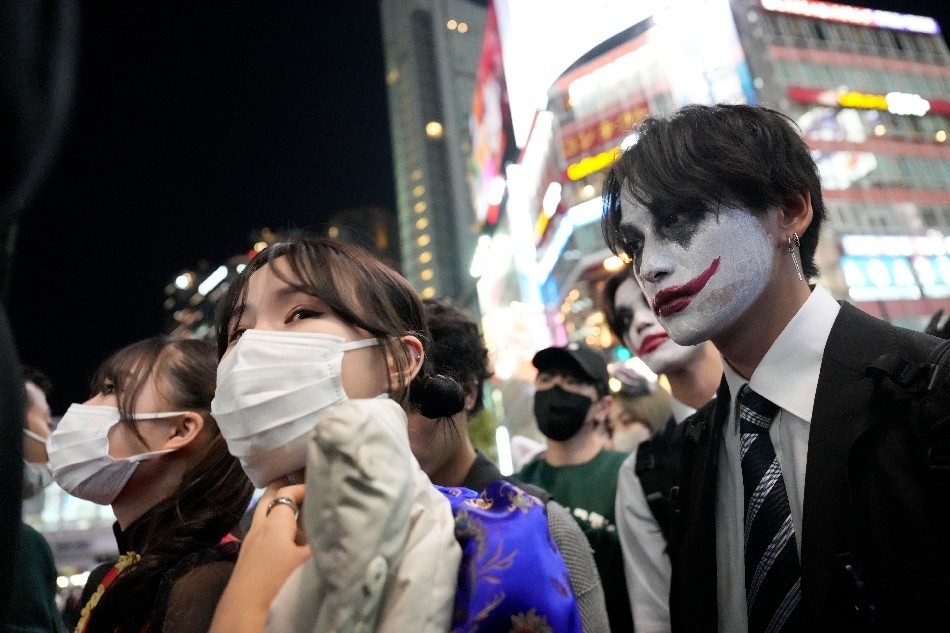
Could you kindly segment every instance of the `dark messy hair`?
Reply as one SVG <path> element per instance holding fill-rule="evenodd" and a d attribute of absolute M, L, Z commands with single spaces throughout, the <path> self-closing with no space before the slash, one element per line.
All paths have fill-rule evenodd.
<path fill-rule="evenodd" d="M 46 374 L 37 368 L 27 365 L 23 365 L 21 369 L 24 381 L 33 383 L 47 398 L 51 395 L 53 388 L 52 382 Z"/>
<path fill-rule="evenodd" d="M 814 259 L 821 225 L 826 215 L 817 167 L 806 144 L 792 120 L 780 112 L 762 106 L 718 104 L 685 106 L 668 116 L 655 115 L 644 120 L 636 130 L 639 138 L 609 169 L 603 184 L 604 207 L 602 229 L 608 246 L 616 255 L 624 252 L 624 242 L 619 230 L 621 219 L 621 195 L 627 195 L 660 217 L 679 210 L 716 211 L 722 202 L 760 213 L 787 203 L 795 195 L 810 194 L 813 216 L 811 223 L 800 239 L 802 266 L 807 277 L 819 274 Z"/>
<path fill-rule="evenodd" d="M 329 239 L 298 236 L 284 242 L 275 243 L 256 255 L 229 288 L 219 304 L 216 320 L 218 352 L 222 357 L 243 314 L 249 279 L 256 271 L 278 259 L 286 260 L 289 270 L 286 274 L 277 268 L 272 268 L 273 273 L 295 290 L 319 298 L 342 319 L 380 339 L 387 354 L 395 364 L 400 376 L 407 376 L 410 365 L 406 349 L 399 338 L 406 335 L 414 335 L 421 341 L 426 352 L 422 368 L 406 389 L 404 380 L 397 385 L 393 397 L 406 408 L 413 407 L 427 417 L 435 419 L 454 415 L 464 407 L 464 391 L 456 381 L 434 371 L 428 355 L 429 333 L 421 300 L 405 278 L 361 247 Z"/>
<path fill-rule="evenodd" d="M 192 411 L 201 415 L 212 437 L 195 463 L 184 475 L 181 483 L 171 495 L 150 510 L 150 524 L 139 562 L 124 569 L 104 593 L 90 615 L 87 632 L 137 633 L 150 623 L 150 630 L 160 627 L 155 610 L 164 576 L 186 557 L 217 545 L 238 523 L 248 506 L 254 488 L 236 458 L 231 456 L 210 412 L 211 401 L 215 392 L 217 359 L 213 346 L 205 341 L 160 336 L 137 342 L 116 352 L 97 369 L 91 385 L 92 394 L 115 392 L 122 420 L 141 441 L 134 416 L 135 404 L 142 390 L 152 378 L 160 398 L 174 411 Z"/>
<path fill-rule="evenodd" d="M 470 389 L 474 390 L 475 400 L 471 413 L 478 413 L 483 407 L 482 392 L 485 380 L 491 376 L 488 359 L 488 351 L 477 324 L 471 316 L 445 299 L 427 299 L 423 301 L 431 335 L 430 358 L 436 371 L 446 374 L 462 384 L 466 392 Z"/>
<path fill-rule="evenodd" d="M 607 325 L 616 339 L 622 344 L 626 344 L 624 339 L 627 335 L 631 316 L 627 311 L 618 311 L 616 304 L 616 293 L 619 287 L 630 278 L 629 268 L 625 267 L 610 277 L 605 283 L 602 295 L 602 307 Z"/>

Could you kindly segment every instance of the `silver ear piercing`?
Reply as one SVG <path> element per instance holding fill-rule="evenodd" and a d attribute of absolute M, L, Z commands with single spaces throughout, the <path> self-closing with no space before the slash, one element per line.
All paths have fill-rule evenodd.
<path fill-rule="evenodd" d="M 796 254 L 796 249 L 800 249 L 800 239 L 796 232 L 793 232 L 792 236 L 788 237 L 788 251 L 795 266 L 799 280 L 804 281 L 803 272 L 797 255 Z"/>

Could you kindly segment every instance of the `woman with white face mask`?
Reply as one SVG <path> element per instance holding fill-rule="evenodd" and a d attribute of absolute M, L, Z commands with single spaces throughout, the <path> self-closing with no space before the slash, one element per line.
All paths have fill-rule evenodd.
<path fill-rule="evenodd" d="M 580 632 L 580 620 L 563 559 L 550 539 L 542 502 L 503 481 L 479 497 L 469 489 L 432 487 L 409 448 L 406 410 L 446 421 L 464 407 L 464 390 L 455 380 L 433 373 L 425 354 L 428 332 L 422 303 L 406 279 L 362 249 L 329 240 L 303 238 L 273 245 L 255 257 L 224 295 L 216 320 L 219 353 L 218 387 L 212 409 L 229 446 L 256 485 L 266 486 L 231 579 L 215 615 L 211 631 L 402 631 L 441 632 L 452 630 L 505 631 L 518 628 Z"/>
<path fill-rule="evenodd" d="M 118 521 L 114 528 L 121 557 L 92 571 L 83 594 L 78 633 L 161 631 L 166 633 L 207 631 L 216 603 L 231 572 L 237 552 L 237 542 L 230 534 L 248 505 L 253 489 L 235 458 L 230 455 L 210 411 L 215 385 L 216 355 L 211 345 L 201 341 L 157 337 L 137 342 L 116 352 L 99 367 L 91 385 L 92 398 L 69 408 L 49 440 L 48 453 L 54 480 L 71 495 L 105 505 L 110 503 Z"/>

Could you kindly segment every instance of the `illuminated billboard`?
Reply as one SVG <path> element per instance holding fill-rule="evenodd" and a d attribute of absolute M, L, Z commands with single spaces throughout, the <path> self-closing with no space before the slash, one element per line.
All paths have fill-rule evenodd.
<path fill-rule="evenodd" d="M 494 224 L 497 220 L 501 197 L 498 193 L 506 148 L 511 139 L 511 125 L 498 28 L 492 4 L 488 11 L 481 54 L 476 77 L 476 85 L 469 123 L 472 142 L 472 148 L 469 164 L 470 187 L 477 221 Z"/>
<path fill-rule="evenodd" d="M 805 17 L 839 22 L 863 26 L 883 28 L 928 34 L 940 34 L 940 28 L 934 19 L 927 17 L 853 6 L 810 0 L 761 0 L 761 5 L 766 10 Z"/>
<path fill-rule="evenodd" d="M 545 109 L 547 102 L 547 91 L 559 76 L 579 58 L 598 44 L 649 17 L 652 12 L 650 3 L 632 2 L 628 0 L 592 0 L 580 3 L 576 0 L 496 0 L 493 4 L 496 11 L 511 112 L 513 130 L 518 147 L 524 147 L 536 110 Z"/>
<path fill-rule="evenodd" d="M 893 114 L 907 116 L 923 116 L 927 114 L 937 114 L 946 115 L 950 114 L 950 101 L 924 98 L 916 94 L 892 91 L 884 93 L 865 93 L 851 90 L 811 88 L 799 86 L 790 86 L 787 92 L 789 98 L 797 102 L 857 109 L 869 109 L 887 111 Z"/>
<path fill-rule="evenodd" d="M 851 298 L 858 301 L 904 299 L 918 299 L 922 296 L 936 299 L 950 297 L 950 257 L 948 249 L 950 238 L 934 231 L 924 236 L 864 235 L 843 235 L 841 243 L 844 254 L 839 261 Z"/>

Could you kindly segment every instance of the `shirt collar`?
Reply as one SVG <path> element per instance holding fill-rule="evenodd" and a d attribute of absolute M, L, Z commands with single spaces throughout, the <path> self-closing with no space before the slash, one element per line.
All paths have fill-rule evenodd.
<path fill-rule="evenodd" d="M 682 421 L 694 413 L 695 413 L 696 409 L 680 401 L 675 398 L 671 398 L 671 403 L 672 415 L 675 421 L 678 423 Z"/>
<path fill-rule="evenodd" d="M 723 360 L 724 372 L 733 403 L 739 390 L 747 381 L 755 392 L 810 424 L 824 350 L 834 322 L 841 307 L 822 286 L 816 285 L 810 296 L 776 339 L 755 370 L 750 380 L 746 381 Z"/>

